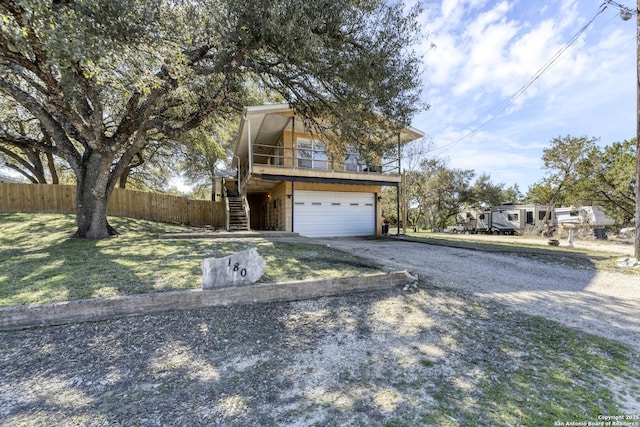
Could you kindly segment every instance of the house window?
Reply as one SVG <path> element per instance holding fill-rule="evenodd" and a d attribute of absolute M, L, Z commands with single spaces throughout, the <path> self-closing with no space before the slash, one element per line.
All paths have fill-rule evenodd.
<path fill-rule="evenodd" d="M 357 151 L 355 147 L 347 147 L 345 154 L 345 159 L 344 163 L 345 171 L 350 171 L 359 172 L 360 170 L 359 160 Z"/>
<path fill-rule="evenodd" d="M 322 169 L 327 169 L 327 156 L 326 145 L 321 141 L 319 141 L 297 138 L 297 165 L 299 168 Z"/>
<path fill-rule="evenodd" d="M 528 224 L 532 224 L 534 223 L 534 219 L 533 212 L 529 211 L 527 212 L 526 213 L 526 223 Z"/>
<path fill-rule="evenodd" d="M 538 216 L 539 220 L 544 220 L 546 216 L 547 212 L 548 211 L 539 211 L 539 215 Z"/>

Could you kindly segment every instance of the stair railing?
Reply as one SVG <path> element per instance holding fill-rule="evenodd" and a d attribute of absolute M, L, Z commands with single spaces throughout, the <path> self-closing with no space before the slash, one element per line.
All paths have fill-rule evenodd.
<path fill-rule="evenodd" d="M 223 191 L 225 203 L 225 228 L 228 232 L 229 231 L 230 225 L 230 211 L 229 200 L 227 195 L 227 191 L 226 187 L 223 186 Z"/>
<path fill-rule="evenodd" d="M 242 195 L 242 199 L 243 205 L 245 212 L 247 223 L 247 230 L 249 230 L 251 229 L 250 224 L 250 208 L 247 199 L 245 195 Z"/>

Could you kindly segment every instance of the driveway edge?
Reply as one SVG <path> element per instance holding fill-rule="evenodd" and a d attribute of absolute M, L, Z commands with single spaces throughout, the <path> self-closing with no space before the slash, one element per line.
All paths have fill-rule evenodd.
<path fill-rule="evenodd" d="M 416 278 L 406 271 L 398 271 L 387 273 L 377 273 L 364 275 L 277 283 L 260 283 L 252 285 L 211 290 L 195 290 L 160 292 L 100 299 L 89 299 L 37 305 L 4 307 L 0 308 L 0 330 L 10 330 L 44 326 L 50 326 L 76 322 L 105 320 L 123 316 L 157 313 L 165 311 L 203 308 L 207 307 L 301 300 L 354 292 L 362 292 L 389 288 L 416 282 Z"/>

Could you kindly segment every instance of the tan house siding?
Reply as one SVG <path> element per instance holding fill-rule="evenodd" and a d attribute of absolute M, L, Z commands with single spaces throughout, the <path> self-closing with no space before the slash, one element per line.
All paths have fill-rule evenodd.
<path fill-rule="evenodd" d="M 287 216 L 286 212 L 287 198 L 286 196 L 287 192 L 287 183 L 280 183 L 271 193 L 272 199 L 271 206 L 273 210 L 273 223 L 272 227 L 276 230 L 284 230 L 291 231 L 287 226 Z"/>
<path fill-rule="evenodd" d="M 380 193 L 381 186 L 363 185 L 349 185 L 341 184 L 319 183 L 305 183 L 301 182 L 299 183 L 295 183 L 295 189 L 298 190 L 323 191 L 352 192 L 359 192 Z"/>

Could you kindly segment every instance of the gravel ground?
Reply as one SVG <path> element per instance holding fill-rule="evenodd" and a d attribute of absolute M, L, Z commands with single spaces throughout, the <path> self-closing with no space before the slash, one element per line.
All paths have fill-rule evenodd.
<path fill-rule="evenodd" d="M 388 270 L 406 269 L 436 286 L 466 291 L 482 299 L 500 302 L 515 310 L 557 321 L 563 325 L 619 341 L 640 351 L 640 276 L 598 271 L 591 268 L 571 268 L 564 262 L 541 262 L 521 256 L 444 247 L 396 240 L 370 241 L 359 239 L 330 239 L 317 242 L 382 262 Z M 615 250 L 619 245 L 601 243 L 598 247 L 607 251 Z M 576 242 L 576 246 L 583 245 L 597 245 L 597 242 Z"/>
<path fill-rule="evenodd" d="M 639 321 L 638 278 L 577 269 L 508 256 L 397 241 L 371 241 L 352 239 L 315 241 L 383 261 L 388 269 L 408 269 L 423 277 L 418 289 L 398 289 L 297 302 L 183 311 L 5 333 L 0 333 L 0 425 L 17 426 L 52 425 L 124 426 L 207 425 L 235 426 L 274 425 L 361 425 L 496 426 L 529 425 L 526 420 L 567 404 L 567 395 L 580 399 L 580 390 L 595 390 L 596 395 L 612 395 L 621 414 L 640 414 L 640 375 L 605 370 L 599 361 L 615 359 L 616 346 L 592 340 L 579 331 L 574 335 L 556 324 L 523 313 L 541 315 L 571 327 L 617 339 L 638 349 Z M 568 362 L 585 342 L 593 343 L 585 350 L 595 362 L 575 366 Z M 637 373 L 639 355 L 629 348 L 627 364 Z M 575 414 L 592 401 L 579 402 Z"/>

